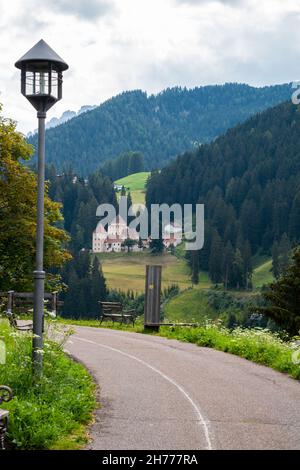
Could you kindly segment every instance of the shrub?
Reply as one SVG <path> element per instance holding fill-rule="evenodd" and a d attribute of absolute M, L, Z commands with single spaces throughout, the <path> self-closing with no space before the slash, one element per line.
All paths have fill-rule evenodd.
<path fill-rule="evenodd" d="M 59 344 L 46 338 L 45 339 L 43 376 L 38 380 L 34 380 L 32 374 L 31 358 L 32 350 L 31 343 L 32 337 L 30 333 L 11 331 L 5 322 L 0 320 L 0 335 L 5 342 L 7 350 L 7 357 L 6 364 L 0 366 L 0 382 L 11 387 L 14 393 L 14 399 L 5 405 L 10 411 L 10 423 L 8 436 L 10 440 L 18 449 L 47 449 L 55 447 L 59 441 L 59 448 L 76 448 L 85 441 L 85 433 L 82 425 L 90 421 L 93 409 L 95 408 L 94 385 L 90 376 L 83 366 L 75 362 L 63 353 L 63 342 Z"/>

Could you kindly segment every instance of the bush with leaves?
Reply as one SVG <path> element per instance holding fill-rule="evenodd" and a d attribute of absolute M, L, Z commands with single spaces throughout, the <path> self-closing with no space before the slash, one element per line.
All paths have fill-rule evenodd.
<path fill-rule="evenodd" d="M 31 146 L 27 144 L 22 134 L 16 131 L 16 122 L 3 118 L 0 114 L 0 292 L 11 289 L 18 290 L 25 290 L 32 289 L 32 273 L 34 269 L 35 253 L 37 182 L 36 175 L 21 163 L 25 160 L 29 160 L 33 150 Z M 60 204 L 52 201 L 48 196 L 46 186 L 45 207 L 45 247 L 44 260 L 46 269 L 55 266 L 61 266 L 70 256 L 64 246 L 68 239 L 66 232 L 56 226 L 62 218 Z"/>

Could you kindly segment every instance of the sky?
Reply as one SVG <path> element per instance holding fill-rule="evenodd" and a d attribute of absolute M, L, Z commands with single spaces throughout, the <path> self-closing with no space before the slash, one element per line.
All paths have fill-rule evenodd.
<path fill-rule="evenodd" d="M 239 82 L 259 86 L 300 80 L 300 0 L 43 0 L 0 0 L 0 102 L 4 105 L 3 114 L 16 120 L 20 131 L 26 133 L 37 127 L 35 110 L 20 93 L 20 73 L 13 64 L 42 37 L 70 66 L 64 77 L 63 100 L 55 105 L 48 113 L 48 120 L 68 109 L 77 111 L 82 105 L 97 105 L 125 90 L 141 89 L 150 93 L 156 93 L 168 87 L 177 86 L 191 87 L 229 82 Z"/>

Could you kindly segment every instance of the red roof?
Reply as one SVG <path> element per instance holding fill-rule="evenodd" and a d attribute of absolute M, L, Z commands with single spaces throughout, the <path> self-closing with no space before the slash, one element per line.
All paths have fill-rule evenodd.
<path fill-rule="evenodd" d="M 123 241 L 122 239 L 118 238 L 107 238 L 105 241 L 105 243 L 122 243 Z"/>

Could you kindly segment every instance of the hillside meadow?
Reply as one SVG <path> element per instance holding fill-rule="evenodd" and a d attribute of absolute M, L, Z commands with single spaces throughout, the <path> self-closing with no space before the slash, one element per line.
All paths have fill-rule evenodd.
<path fill-rule="evenodd" d="M 116 185 L 120 185 L 124 186 L 127 191 L 130 191 L 131 197 L 134 204 L 145 204 L 145 186 L 148 178 L 150 174 L 149 172 L 139 172 L 117 180 L 115 182 Z"/>
<path fill-rule="evenodd" d="M 262 287 L 270 283 L 274 280 L 274 277 L 271 270 L 272 268 L 272 260 L 268 258 L 267 259 L 263 259 L 255 268 L 253 272 L 252 281 L 253 288 L 257 289 Z"/>
<path fill-rule="evenodd" d="M 190 272 L 188 267 L 185 261 L 167 253 L 157 256 L 153 256 L 148 253 L 101 253 L 97 255 L 102 264 L 102 268 L 107 284 L 110 289 L 120 289 L 123 291 L 132 290 L 135 292 L 143 292 L 145 288 L 145 277 L 146 265 L 162 265 L 162 287 L 164 288 L 176 283 L 181 289 L 185 289 L 191 287 Z M 209 281 L 205 278 L 203 283 L 203 287 L 209 285 Z"/>
<path fill-rule="evenodd" d="M 217 318 L 218 314 L 216 310 L 212 308 L 209 304 L 207 296 L 205 294 L 205 290 L 201 289 L 198 287 L 194 287 L 194 288 L 186 290 L 173 298 L 167 303 L 164 309 L 164 316 L 166 321 L 177 322 L 201 322 L 207 318 L 211 318 L 212 319 Z M 199 285 L 202 286 L 209 282 L 203 275 Z"/>

